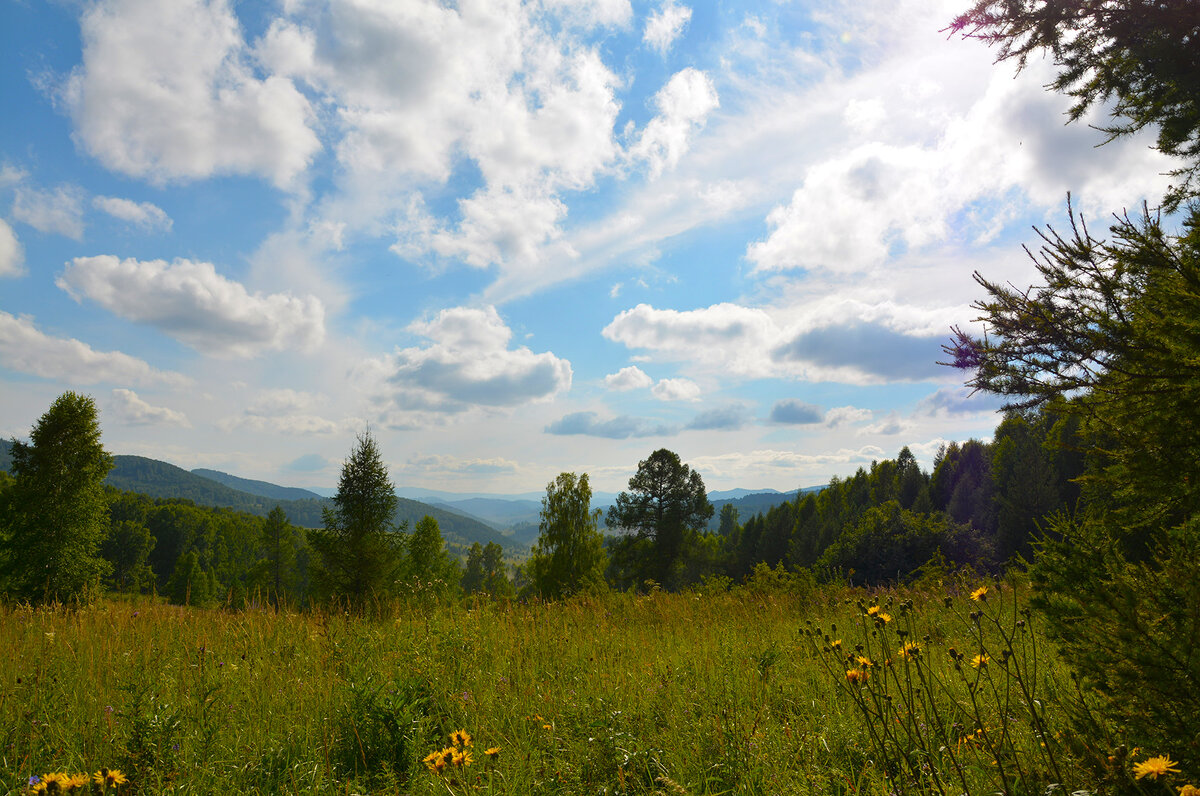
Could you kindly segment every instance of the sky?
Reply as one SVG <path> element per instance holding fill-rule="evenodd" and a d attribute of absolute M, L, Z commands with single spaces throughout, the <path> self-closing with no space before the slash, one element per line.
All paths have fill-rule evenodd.
<path fill-rule="evenodd" d="M 1163 194 L 1170 165 L 1145 134 L 1101 146 L 1104 111 L 1067 126 L 1068 100 L 1046 90 L 1054 65 L 1035 59 L 1019 75 L 980 42 L 949 37 L 943 30 L 965 3 L 936 0 L 841 0 L 704 2 L 605 0 L 242 0 L 0 0 L 0 436 L 24 438 L 55 397 L 69 389 L 95 397 L 107 449 L 294 486 L 332 487 L 358 433 L 370 429 L 397 485 L 462 492 L 536 493 L 560 472 L 587 472 L 594 490 L 619 491 L 652 450 L 670 447 L 714 489 L 793 489 L 825 483 L 909 447 L 927 469 L 942 443 L 992 435 L 1000 401 L 964 390 L 962 373 L 936 364 L 955 324 L 978 331 L 974 273 L 1024 287 L 1037 275 L 1021 246 L 1038 242 L 1033 227 L 1065 224 L 1067 192 L 1093 226 Z"/>

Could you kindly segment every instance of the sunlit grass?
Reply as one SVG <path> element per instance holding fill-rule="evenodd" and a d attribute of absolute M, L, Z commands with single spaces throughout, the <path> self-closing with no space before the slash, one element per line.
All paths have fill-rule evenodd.
<path fill-rule="evenodd" d="M 885 746 L 873 745 L 870 714 L 864 721 L 863 691 L 850 690 L 840 658 L 836 678 L 828 673 L 833 647 L 806 629 L 839 626 L 846 651 L 893 658 L 891 681 L 875 668 L 870 688 L 894 681 L 902 650 L 901 628 L 947 683 L 937 700 L 964 700 L 945 649 L 976 653 L 979 627 L 967 617 L 968 594 L 947 609 L 943 591 L 872 594 L 825 587 L 813 596 L 753 593 L 615 595 L 548 605 L 475 602 L 410 612 L 396 606 L 383 620 L 322 613 L 224 612 L 145 603 L 106 602 L 85 611 L 5 609 L 0 614 L 0 642 L 10 663 L 0 669 L 0 742 L 6 789 L 20 791 L 39 772 L 119 769 L 130 780 L 121 792 L 688 793 L 884 793 L 894 789 Z M 1040 659 L 1030 683 L 1044 699 L 1070 690 L 1069 676 L 1039 637 Z M 1061 750 L 1055 763 L 1070 792 L 1086 785 L 1086 777 Z M 429 756 L 449 748 L 471 754 L 436 771 Z M 864 619 L 869 604 L 896 617 L 886 628 Z M 956 744 L 976 726 L 945 720 Z M 982 716 L 985 733 L 1000 725 L 1001 718 Z M 471 746 L 453 741 L 457 730 L 471 735 Z M 989 771 L 966 782 L 992 782 Z M 991 595 L 988 609 L 1003 610 Z"/>

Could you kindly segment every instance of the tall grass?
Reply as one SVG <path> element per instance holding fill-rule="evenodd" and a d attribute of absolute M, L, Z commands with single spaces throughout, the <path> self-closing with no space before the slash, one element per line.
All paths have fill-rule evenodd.
<path fill-rule="evenodd" d="M 379 607 L 384 618 L 361 618 L 342 613 L 230 612 L 141 603 L 105 602 L 83 611 L 0 609 L 0 643 L 9 663 L 0 668 L 0 788 L 19 793 L 35 773 L 117 768 L 130 779 L 121 792 L 140 793 L 742 793 L 1041 792 L 1050 783 L 1069 792 L 1088 788 L 1092 777 L 1055 738 L 1064 730 L 1058 700 L 1073 689 L 1069 674 L 1029 622 L 1009 592 L 1003 607 L 994 598 L 979 622 L 964 612 L 965 596 L 946 607 L 944 590 L 869 593 L 827 588 L 801 595 L 745 589 L 707 594 L 615 594 L 554 604 L 464 603 L 411 612 L 400 605 Z M 845 662 L 824 637 L 830 625 L 842 628 L 841 642 L 880 664 L 859 688 L 847 682 Z M 471 763 L 433 771 L 426 760 L 461 729 L 472 735 Z M 952 647 L 968 658 L 985 648 L 997 663 L 983 677 L 943 651 Z M 864 619 L 869 605 L 892 606 L 895 622 L 882 627 Z M 1004 667 L 990 627 L 993 618 L 1012 639 Z M 920 660 L 898 659 L 904 639 L 924 645 Z M 982 729 L 983 743 L 965 739 Z M 1019 683 L 1001 677 L 1019 671 Z"/>

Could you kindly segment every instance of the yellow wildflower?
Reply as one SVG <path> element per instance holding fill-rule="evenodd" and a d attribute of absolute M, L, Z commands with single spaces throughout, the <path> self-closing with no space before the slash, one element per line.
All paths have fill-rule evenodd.
<path fill-rule="evenodd" d="M 831 648 L 836 649 L 840 649 L 842 645 L 842 639 L 836 639 L 830 642 Z"/>
<path fill-rule="evenodd" d="M 543 729 L 548 731 L 553 729 L 552 725 L 548 723 L 543 725 Z"/>
<path fill-rule="evenodd" d="M 1189 783 L 1178 788 L 1179 796 L 1200 796 L 1200 788 L 1197 787 Z"/>
<path fill-rule="evenodd" d="M 455 746 L 464 747 L 464 748 L 472 746 L 472 737 L 464 730 L 458 730 L 451 734 L 450 739 Z"/>
<path fill-rule="evenodd" d="M 1178 764 L 1169 758 L 1169 756 L 1163 755 L 1150 758 L 1140 763 L 1134 765 L 1133 770 L 1137 779 L 1141 779 L 1146 776 L 1154 778 L 1165 775 L 1168 773 L 1180 773 L 1179 769 L 1172 767 Z"/>
<path fill-rule="evenodd" d="M 919 656 L 921 650 L 919 645 L 913 642 L 906 642 L 900 650 L 898 654 L 905 659 L 914 659 Z"/>
<path fill-rule="evenodd" d="M 871 605 L 867 610 L 867 616 L 876 616 L 881 610 L 880 606 L 876 605 Z"/>
<path fill-rule="evenodd" d="M 846 672 L 846 680 L 852 684 L 862 683 L 869 679 L 869 673 L 864 669 L 848 669 Z"/>
<path fill-rule="evenodd" d="M 492 747 L 485 750 L 484 754 L 490 759 L 496 759 L 499 755 L 500 751 L 500 747 Z"/>
<path fill-rule="evenodd" d="M 990 661 L 990 656 L 984 653 L 975 655 L 971 662 L 972 667 L 977 669 L 986 667 Z"/>
<path fill-rule="evenodd" d="M 974 601 L 978 602 L 982 601 L 986 601 L 986 597 L 989 591 L 988 587 L 984 585 L 971 592 L 970 598 Z"/>
<path fill-rule="evenodd" d="M 471 765 L 473 761 L 470 752 L 466 750 L 461 751 L 455 751 L 451 761 L 453 765 L 465 767 Z"/>
<path fill-rule="evenodd" d="M 868 657 L 862 656 L 857 656 L 857 662 L 860 667 L 867 668 L 874 666 L 874 664 Z"/>
<path fill-rule="evenodd" d="M 93 783 L 102 787 L 117 787 L 127 784 L 128 780 L 124 774 L 118 769 L 112 769 L 102 768 L 93 774 L 92 779 Z"/>
<path fill-rule="evenodd" d="M 892 619 L 891 615 L 887 613 L 881 612 L 875 616 L 876 621 L 885 624 L 889 623 Z"/>

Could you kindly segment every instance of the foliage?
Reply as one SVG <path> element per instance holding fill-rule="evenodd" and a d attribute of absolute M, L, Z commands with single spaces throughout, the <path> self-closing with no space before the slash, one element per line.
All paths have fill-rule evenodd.
<path fill-rule="evenodd" d="M 511 597 L 514 593 L 514 587 L 508 576 L 507 567 L 503 559 L 503 548 L 491 542 L 484 548 L 477 542 L 471 546 L 460 585 L 463 592 L 467 594 L 481 593 L 500 598 Z"/>
<path fill-rule="evenodd" d="M 640 585 L 648 579 L 668 588 L 682 587 L 685 553 L 696 544 L 698 532 L 715 512 L 708 500 L 702 477 L 680 461 L 678 455 L 666 449 L 659 449 L 639 463 L 637 473 L 629 480 L 629 490 L 618 495 L 606 518 L 607 527 L 622 529 L 627 535 L 619 541 L 614 553 L 624 579 Z"/>
<path fill-rule="evenodd" d="M 457 560 L 451 557 L 446 549 L 437 520 L 427 514 L 417 524 L 412 534 L 405 539 L 403 546 L 407 553 L 398 572 L 398 582 L 404 586 L 413 601 L 425 606 L 438 602 L 457 592 L 461 576 Z"/>
<path fill-rule="evenodd" d="M 592 493 L 586 472 L 578 477 L 573 473 L 563 472 L 547 485 L 540 516 L 540 535 L 526 566 L 534 592 L 543 599 L 558 599 L 580 592 L 595 591 L 604 587 L 604 575 L 607 559 L 603 546 L 603 537 L 598 528 L 601 511 L 591 509 Z"/>
<path fill-rule="evenodd" d="M 1189 0 L 1146 2 L 1142 0 L 976 0 L 974 6 L 954 20 L 948 30 L 998 46 L 998 60 L 1014 59 L 1021 69 L 1033 53 L 1049 52 L 1060 70 L 1050 87 L 1075 99 L 1068 115 L 1072 122 L 1080 119 L 1091 107 L 1112 102 L 1113 124 L 1102 129 L 1111 139 L 1156 126 L 1158 149 L 1188 162 L 1172 174 L 1183 180 L 1166 195 L 1167 209 L 1174 209 L 1200 192 L 1200 45 L 1200 7 Z"/>
<path fill-rule="evenodd" d="M 346 600 L 353 606 L 364 607 L 372 598 L 386 593 L 391 589 L 402 554 L 401 542 L 390 522 L 398 500 L 374 438 L 368 431 L 358 435 L 356 444 L 343 465 L 333 506 L 324 510 L 324 528 L 312 531 L 309 536 L 309 543 L 316 554 L 314 584 L 323 596 Z"/>
<path fill-rule="evenodd" d="M 253 577 L 256 585 L 265 589 L 271 604 L 278 606 L 280 601 L 296 591 L 297 570 L 296 560 L 301 544 L 300 532 L 289 523 L 282 507 L 276 506 L 262 523 L 260 550 L 261 557 L 256 566 Z"/>
<path fill-rule="evenodd" d="M 106 505 L 102 483 L 113 462 L 111 456 L 103 448 L 94 399 L 68 391 L 57 398 L 31 431 L 30 444 L 14 441 L 11 448 L 14 482 L 7 492 L 9 526 L 2 553 L 8 595 L 40 604 L 51 600 L 74 601 L 86 600 L 111 568 L 98 552 L 106 530 Z"/>
<path fill-rule="evenodd" d="M 149 564 L 149 556 L 155 545 L 155 539 L 143 523 L 126 519 L 114 520 L 111 523 L 100 551 L 112 568 L 109 585 L 117 591 L 138 593 L 154 585 L 155 575 Z"/>

